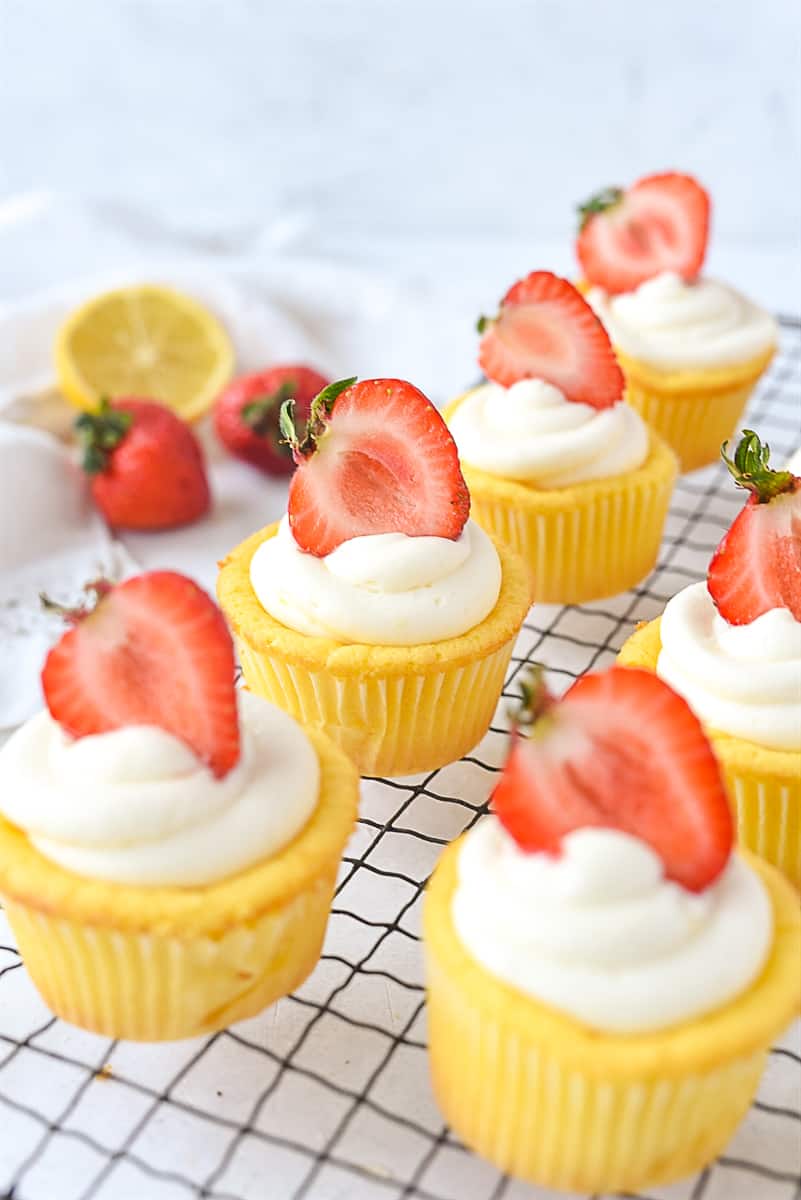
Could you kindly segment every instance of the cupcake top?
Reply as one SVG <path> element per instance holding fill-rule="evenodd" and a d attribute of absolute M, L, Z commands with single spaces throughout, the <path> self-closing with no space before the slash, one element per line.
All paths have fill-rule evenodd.
<path fill-rule="evenodd" d="M 515 284 L 504 297 L 496 318 L 481 318 L 479 362 L 489 379 L 459 402 L 449 421 L 463 462 L 488 473 L 541 488 L 557 489 L 638 469 L 649 455 L 648 431 L 640 416 L 623 401 L 624 380 L 605 329 L 583 298 L 569 282 L 547 272 L 538 271 Z"/>
<path fill-rule="evenodd" d="M 707 580 L 684 589 L 668 602 L 661 621 L 661 649 L 656 672 L 685 697 L 703 721 L 711 728 L 775 750 L 801 751 L 801 488 L 801 478 L 789 471 L 770 470 L 768 449 L 753 431 L 745 431 L 732 459 L 722 454 L 737 484 L 750 492 L 748 501 L 721 542 L 710 563 Z"/>
<path fill-rule="evenodd" d="M 706 278 L 686 282 L 677 272 L 663 272 L 629 292 L 613 296 L 597 286 L 589 290 L 588 300 L 605 324 L 615 345 L 627 355 L 662 368 L 720 367 L 745 362 L 770 350 L 778 342 L 778 325 L 771 315 L 725 284 Z"/>
<path fill-rule="evenodd" d="M 96 584 L 97 605 L 65 614 L 74 626 L 49 653 L 41 679 L 48 709 L 21 726 L 0 751 L 0 814 L 27 833 L 40 854 L 79 875 L 120 884 L 202 886 L 217 882 L 277 853 L 306 823 L 318 803 L 319 767 L 314 749 L 295 720 L 260 698 L 235 691 L 233 646 L 222 616 L 208 596 L 190 580 L 173 572 L 151 572 L 118 585 Z"/>
<path fill-rule="evenodd" d="M 576 250 L 586 283 L 592 285 L 587 298 L 608 329 L 615 345 L 625 354 L 664 370 L 719 367 L 744 363 L 771 350 L 778 340 L 777 324 L 769 314 L 726 285 L 700 276 L 709 240 L 710 198 L 701 185 L 689 176 L 673 172 L 647 176 L 626 189 L 607 187 L 579 207 L 580 221 Z"/>
<path fill-rule="evenodd" d="M 250 582 L 263 608 L 279 622 L 303 634 L 359 644 L 408 645 L 435 642 L 464 634 L 481 622 L 495 608 L 501 585 L 501 564 L 491 539 L 468 519 L 470 502 L 453 440 L 437 410 L 419 390 L 403 380 L 383 379 L 357 382 L 351 378 L 327 387 L 314 401 L 304 435 L 296 429 L 291 401 L 283 408 L 282 428 L 298 465 L 290 485 L 287 513 L 276 535 L 264 541 L 251 559 Z"/>
<path fill-rule="evenodd" d="M 515 730 L 509 758 L 492 798 L 493 813 L 467 835 L 461 846 L 452 912 L 455 929 L 466 949 L 481 965 L 522 992 L 603 1032 L 634 1033 L 673 1026 L 710 1012 L 745 990 L 759 974 L 772 946 L 772 909 L 760 879 L 732 850 L 732 822 L 719 768 L 699 723 L 684 700 L 652 673 L 616 667 L 604 674 L 582 677 L 559 702 L 549 696 L 539 677 L 527 686 L 521 718 L 533 727 L 528 738 Z"/>

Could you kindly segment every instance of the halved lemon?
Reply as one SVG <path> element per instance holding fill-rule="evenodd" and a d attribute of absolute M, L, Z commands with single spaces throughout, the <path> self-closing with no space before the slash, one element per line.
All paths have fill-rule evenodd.
<path fill-rule="evenodd" d="M 70 315 L 58 332 L 55 348 L 55 364 L 60 388 L 68 400 L 80 408 L 94 409 L 102 396 L 133 395 L 162 402 L 188 421 L 205 413 L 232 375 L 235 355 L 229 338 L 219 321 L 196 301 L 170 288 L 154 285 L 137 285 L 105 293 L 92 299 Z"/>

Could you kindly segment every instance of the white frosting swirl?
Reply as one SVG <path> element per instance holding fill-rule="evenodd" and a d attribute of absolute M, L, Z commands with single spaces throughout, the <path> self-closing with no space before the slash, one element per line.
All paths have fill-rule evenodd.
<path fill-rule="evenodd" d="M 658 367 L 672 368 L 713 367 L 744 363 L 774 346 L 778 340 L 778 327 L 773 317 L 733 289 L 714 280 L 702 278 L 688 284 L 676 273 L 664 272 L 645 282 L 632 292 L 611 296 L 600 288 L 590 289 L 587 299 L 605 325 L 614 344 L 627 355 Z"/>
<path fill-rule="evenodd" d="M 695 894 L 664 878 L 661 861 L 650 847 L 636 838 L 612 829 L 582 828 L 564 838 L 561 857 L 522 851 L 493 815 L 467 834 L 457 860 L 459 881 L 451 904 L 455 929 L 466 950 L 488 971 L 527 994 L 595 1028 L 609 1032 L 632 1033 L 668 1027 L 707 1013 L 741 993 L 759 974 L 772 942 L 772 909 L 760 879 L 735 855 L 721 876 L 704 892 Z"/>
<path fill-rule="evenodd" d="M 490 474 L 547 488 L 561 488 L 634 470 L 644 462 L 648 453 L 648 433 L 642 418 L 623 401 L 601 410 L 586 404 L 568 401 L 559 389 L 542 380 L 520 380 L 507 389 L 491 381 L 468 394 L 450 418 L 449 425 L 463 461 Z"/>
<path fill-rule="evenodd" d="M 501 569 L 497 552 L 488 534 L 469 521 L 457 541 L 438 537 L 411 537 L 398 532 L 354 537 L 322 559 L 300 550 L 284 517 L 275 536 L 263 542 L 251 560 L 250 577 L 254 591 L 265 611 L 283 624 L 303 634 L 365 644 L 410 645 L 433 642 L 463 634 L 483 620 L 494 608 L 500 591 Z"/>
<path fill-rule="evenodd" d="M 253 693 L 239 692 L 242 757 L 226 776 L 217 780 L 184 743 L 155 726 L 133 726 L 73 741 L 45 710 L 20 727 L 0 751 L 0 811 L 7 820 L 24 830 L 43 856 L 84 877 L 138 885 L 208 885 L 276 854 L 305 824 L 318 804 L 319 764 L 313 746 L 294 719 Z"/>
<path fill-rule="evenodd" d="M 661 620 L 661 650 L 657 663 L 657 673 L 686 699 L 701 720 L 711 728 L 772 749 L 801 750 L 801 625 L 787 608 L 776 608 L 745 625 L 731 625 L 720 616 L 703 581 L 684 588 L 668 602 Z"/>

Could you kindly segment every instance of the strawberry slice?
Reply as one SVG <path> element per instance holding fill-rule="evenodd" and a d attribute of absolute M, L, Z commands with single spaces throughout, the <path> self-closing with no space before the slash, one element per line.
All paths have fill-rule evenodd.
<path fill-rule="evenodd" d="M 514 284 L 502 299 L 499 314 L 494 318 L 481 317 L 477 327 L 483 335 L 479 349 L 479 364 L 488 377 L 505 388 L 522 379 L 532 378 L 543 380 L 559 388 L 569 400 L 585 403 L 599 409 L 611 406 L 623 397 L 624 381 L 607 333 L 597 316 L 577 290 L 566 280 L 546 271 L 536 271 Z"/>
<path fill-rule="evenodd" d="M 197 584 L 175 572 L 156 570 L 115 585 L 101 580 L 87 587 L 97 595 L 95 607 L 59 611 L 73 626 L 49 652 L 42 674 L 43 691 L 51 715 L 71 737 L 78 738 L 134 725 L 156 725 L 185 742 L 218 778 L 224 776 L 239 759 L 239 732 L 234 675 L 235 664 L 232 640 L 220 610 Z"/>
<path fill-rule="evenodd" d="M 673 271 L 689 281 L 697 276 L 704 262 L 709 232 L 710 202 L 708 194 L 692 176 L 670 172 L 645 177 L 626 190 L 615 187 L 605 189 L 578 207 L 581 219 L 576 246 L 577 255 L 586 280 L 612 293 L 629 291 L 661 272 Z"/>
<path fill-rule="evenodd" d="M 292 399 L 282 408 L 281 427 L 297 465 L 289 488 L 288 518 L 296 543 L 305 551 L 322 558 L 353 537 L 390 532 L 458 539 L 469 515 L 470 497 L 460 469 L 456 446 L 441 416 L 421 391 L 409 383 L 398 379 L 373 379 L 356 384 L 353 378 L 330 385 L 315 398 L 304 437 L 300 439 L 295 429 Z"/>
<path fill-rule="evenodd" d="M 523 718 L 534 725 L 530 738 L 514 735 L 510 756 L 492 798 L 492 807 L 503 825 L 524 851 L 559 855 L 563 837 L 581 827 L 615 828 L 645 841 L 661 857 L 666 877 L 697 893 L 710 885 L 724 869 L 733 845 L 732 818 L 717 762 L 699 721 L 686 702 L 653 672 L 615 666 L 607 672 L 582 676 L 559 701 L 551 698 L 537 675 L 524 694 Z"/>
<path fill-rule="evenodd" d="M 726 454 L 727 444 L 722 449 L 722 458 L 738 485 L 751 493 L 745 505 L 720 543 L 710 563 L 707 578 L 708 590 L 721 616 L 732 625 L 747 624 L 774 608 L 788 608 L 795 619 L 801 621 L 801 478 L 788 471 L 774 471 L 769 466 L 770 448 L 753 431 L 745 430 L 732 460 Z"/>

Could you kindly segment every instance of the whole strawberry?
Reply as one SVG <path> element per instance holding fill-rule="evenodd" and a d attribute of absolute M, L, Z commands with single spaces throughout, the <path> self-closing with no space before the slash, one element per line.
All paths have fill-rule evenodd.
<path fill-rule="evenodd" d="M 305 421 L 309 415 L 312 399 L 328 385 L 328 380 L 313 369 L 300 365 L 283 365 L 240 377 L 232 382 L 217 401 L 214 412 L 214 423 L 218 437 L 232 454 L 275 476 L 289 476 L 294 468 L 291 450 L 281 438 L 279 430 L 280 409 L 286 400 L 293 398 L 297 414 Z"/>
<path fill-rule="evenodd" d="M 190 428 L 168 408 L 153 401 L 126 396 L 113 401 L 104 398 L 95 412 L 83 413 L 76 422 L 76 432 L 84 451 L 83 466 L 90 478 L 94 501 L 111 527 L 135 530 L 153 530 L 177 527 L 198 520 L 210 507 L 210 493 L 201 448 Z"/>

